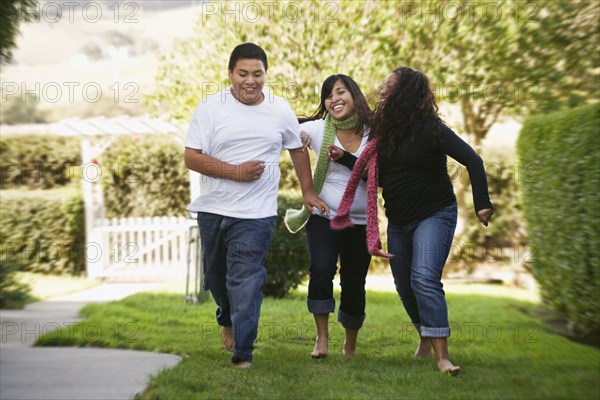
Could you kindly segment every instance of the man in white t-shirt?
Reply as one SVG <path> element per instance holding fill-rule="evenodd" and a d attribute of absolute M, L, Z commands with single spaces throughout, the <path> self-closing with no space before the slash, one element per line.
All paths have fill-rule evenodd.
<path fill-rule="evenodd" d="M 209 289 L 218 306 L 216 314 L 217 322 L 222 327 L 221 338 L 226 349 L 233 352 L 232 360 L 237 367 L 246 368 L 251 366 L 254 344 L 257 334 L 262 296 L 261 290 L 266 281 L 266 272 L 264 265 L 276 220 L 277 210 L 277 191 L 280 177 L 279 158 L 282 150 L 288 150 L 299 178 L 305 205 L 310 211 L 316 207 L 320 212 L 329 212 L 327 205 L 314 193 L 308 154 L 302 145 L 297 119 L 286 101 L 276 96 L 266 95 L 263 91 L 268 66 L 266 54 L 258 45 L 245 42 L 234 49 L 229 60 L 228 75 L 233 87 L 206 98 L 194 111 L 185 143 L 185 163 L 188 168 L 200 173 L 200 195 L 189 205 L 189 210 L 197 213 L 202 244 L 205 288 Z"/>

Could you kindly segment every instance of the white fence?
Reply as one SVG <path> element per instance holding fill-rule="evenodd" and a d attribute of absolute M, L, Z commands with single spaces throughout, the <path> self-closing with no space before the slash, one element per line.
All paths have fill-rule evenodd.
<path fill-rule="evenodd" d="M 93 237 L 88 239 L 88 243 L 96 243 L 99 247 L 98 257 L 93 264 L 92 271 L 87 272 L 92 277 L 97 277 L 115 279 L 137 279 L 166 278 L 186 276 L 198 280 L 200 246 L 199 246 L 197 222 L 193 219 L 181 217 L 154 217 L 152 218 L 124 218 L 102 219 L 97 220 L 92 231 Z"/>

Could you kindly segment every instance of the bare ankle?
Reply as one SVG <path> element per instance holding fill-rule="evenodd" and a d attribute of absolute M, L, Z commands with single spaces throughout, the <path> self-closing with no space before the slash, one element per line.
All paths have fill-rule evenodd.
<path fill-rule="evenodd" d="M 221 340 L 224 347 L 227 351 L 232 352 L 234 351 L 235 342 L 234 341 L 234 335 L 232 326 L 222 326 L 221 329 Z"/>
<path fill-rule="evenodd" d="M 414 355 L 415 358 L 420 359 L 429 357 L 431 355 L 432 345 L 430 338 L 427 338 L 421 337 L 417 348 Z"/>
<path fill-rule="evenodd" d="M 324 335 L 320 336 L 315 337 L 315 343 L 313 351 L 311 353 L 311 357 L 316 359 L 321 358 L 326 358 L 328 354 L 328 335 Z"/>

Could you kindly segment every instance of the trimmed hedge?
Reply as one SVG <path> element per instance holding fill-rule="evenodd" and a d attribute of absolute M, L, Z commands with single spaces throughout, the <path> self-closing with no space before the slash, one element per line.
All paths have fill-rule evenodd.
<path fill-rule="evenodd" d="M 171 137 L 164 135 L 149 135 L 140 137 L 123 137 L 116 140 L 105 152 L 102 156 L 100 167 L 102 171 L 105 204 L 107 217 L 146 217 L 170 215 L 175 216 L 183 216 L 188 215 L 186 209 L 190 199 L 189 178 L 189 173 L 183 162 L 183 147 L 175 142 Z"/>
<path fill-rule="evenodd" d="M 580 335 L 597 334 L 600 330 L 600 251 L 598 240 L 600 233 L 600 147 L 598 131 L 600 124 L 600 104 L 587 106 L 546 115 L 529 117 L 524 124 L 517 145 L 520 162 L 529 173 L 522 177 L 522 194 L 529 241 L 536 250 L 533 256 L 533 273 L 541 287 L 543 300 L 566 315 L 571 323 L 571 333 Z"/>
<path fill-rule="evenodd" d="M 263 289 L 263 293 L 267 296 L 279 298 L 283 297 L 305 280 L 308 275 L 309 269 L 309 263 L 308 250 L 304 230 L 295 234 L 290 233 L 285 226 L 283 220 L 285 213 L 288 208 L 298 208 L 302 207 L 303 202 L 301 194 L 280 192 L 278 199 L 278 213 L 277 222 L 266 263 L 267 277 L 267 283 Z"/>
<path fill-rule="evenodd" d="M 9 191 L 2 191 L 2 207 L 0 207 L 0 223 L 3 228 L 0 234 L 0 256 L 2 260 L 13 259 L 18 261 L 22 266 L 22 270 L 41 273 L 68 273 L 72 275 L 78 275 L 85 271 L 84 253 L 85 249 L 84 210 L 83 199 L 77 191 L 64 189 L 55 190 Z"/>
<path fill-rule="evenodd" d="M 23 186 L 33 189 L 44 189 L 60 187 L 73 182 L 76 178 L 77 166 L 81 164 L 81 140 L 77 137 L 24 135 L 3 137 L 0 141 L 0 188 L 5 188 Z"/>

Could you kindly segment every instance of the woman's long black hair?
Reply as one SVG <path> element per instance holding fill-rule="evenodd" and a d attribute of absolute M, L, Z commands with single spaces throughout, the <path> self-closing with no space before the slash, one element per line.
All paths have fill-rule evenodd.
<path fill-rule="evenodd" d="M 353 99 L 355 112 L 358 116 L 359 122 L 356 128 L 356 134 L 363 130 L 363 124 L 368 126 L 371 124 L 372 112 L 365 97 L 357 83 L 349 76 L 342 74 L 335 74 L 326 78 L 321 87 L 320 102 L 317 111 L 308 117 L 301 117 L 297 120 L 301 123 L 324 118 L 327 114 L 325 103 L 326 99 L 332 92 L 335 83 L 339 80 L 350 93 Z"/>
<path fill-rule="evenodd" d="M 429 123 L 433 132 L 434 138 L 439 139 L 441 135 L 442 120 L 439 116 L 439 110 L 427 76 L 421 72 L 407 67 L 399 67 L 392 72 L 398 79 L 391 89 L 388 97 L 377 106 L 372 122 L 371 129 L 372 135 L 378 139 L 378 153 L 384 155 L 390 155 L 414 138 L 417 133 L 423 128 L 424 124 Z"/>

